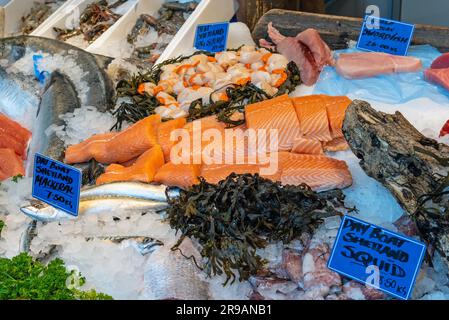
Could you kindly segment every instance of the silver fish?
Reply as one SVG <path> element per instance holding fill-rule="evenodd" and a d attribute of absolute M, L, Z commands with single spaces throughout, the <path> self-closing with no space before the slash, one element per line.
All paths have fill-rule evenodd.
<path fill-rule="evenodd" d="M 160 300 L 165 299 L 190 300 L 206 300 L 210 298 L 209 285 L 201 278 L 201 272 L 195 264 L 193 259 L 186 259 L 183 255 L 187 257 L 194 256 L 197 262 L 201 262 L 201 256 L 190 239 L 186 238 L 181 245 L 182 254 L 178 251 L 171 251 L 172 245 L 166 244 L 162 247 L 157 248 L 149 257 L 145 266 L 144 281 L 144 287 L 145 295 L 150 299 Z"/>
<path fill-rule="evenodd" d="M 90 241 L 94 239 L 105 240 L 110 241 L 116 244 L 120 244 L 126 241 L 131 241 L 134 248 L 143 256 L 151 253 L 155 251 L 158 246 L 163 246 L 163 243 L 160 241 L 149 237 L 137 236 L 128 236 L 124 237 L 94 237 L 86 238 L 86 241 Z"/>
<path fill-rule="evenodd" d="M 38 95 L 39 91 L 39 86 L 37 81 L 31 81 L 30 78 L 20 74 L 15 74 L 9 73 L 2 67 L 0 67 L 0 90 L 1 94 L 0 103 L 0 112 L 5 114 L 14 119 L 21 117 L 27 110 L 31 110 L 39 104 L 39 99 Z"/>
<path fill-rule="evenodd" d="M 17 110 L 34 110 L 26 107 L 30 106 L 37 110 L 33 128 L 33 135 L 29 151 L 28 158 L 33 159 L 35 153 L 38 152 L 58 160 L 62 159 L 65 145 L 54 135 L 48 136 L 44 133 L 51 124 L 61 125 L 60 115 L 72 112 L 81 105 L 92 106 L 105 113 L 113 105 L 114 95 L 113 85 L 105 71 L 107 60 L 80 49 L 53 39 L 29 36 L 19 36 L 0 39 L 0 87 L 2 94 L 0 105 L 0 110 L 9 115 Z M 38 81 L 33 77 L 20 71 L 8 72 L 7 68 L 31 52 L 45 54 L 60 55 L 75 62 L 77 68 L 54 71 L 48 80 L 39 104 L 40 91 Z M 31 172 L 33 161 L 28 161 L 27 172 Z"/>
<path fill-rule="evenodd" d="M 179 196 L 179 189 L 168 188 L 163 185 L 157 185 L 134 182 L 118 182 L 116 183 L 111 183 L 98 186 L 90 187 L 83 189 L 80 194 L 80 200 L 92 198 L 135 198 L 143 200 L 148 200 L 164 202 L 167 202 L 166 189 L 170 199 Z"/>
<path fill-rule="evenodd" d="M 36 221 L 31 221 L 26 229 L 22 234 L 20 240 L 19 247 L 19 251 L 22 253 L 26 252 L 25 253 L 29 252 L 32 240 L 37 235 L 36 230 Z"/>
<path fill-rule="evenodd" d="M 130 210 L 151 211 L 155 212 L 165 210 L 169 205 L 165 202 L 152 201 L 133 198 L 108 198 L 104 199 L 98 198 L 94 199 L 87 199 L 80 201 L 79 208 L 79 215 L 89 215 L 98 214 L 106 212 L 123 211 Z M 34 220 L 45 222 L 51 222 L 65 220 L 72 220 L 77 218 L 63 211 L 43 203 L 38 203 L 20 209 L 23 213 Z"/>

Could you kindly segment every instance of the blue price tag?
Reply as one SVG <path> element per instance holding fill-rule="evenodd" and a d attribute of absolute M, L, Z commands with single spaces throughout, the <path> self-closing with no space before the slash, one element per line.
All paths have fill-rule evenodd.
<path fill-rule="evenodd" d="M 40 70 L 40 64 L 43 59 L 43 56 L 39 54 L 35 54 L 34 56 L 33 54 L 33 59 L 34 73 L 36 78 L 40 83 L 44 84 L 46 79 L 50 76 L 49 72 Z"/>
<path fill-rule="evenodd" d="M 65 164 L 39 154 L 35 154 L 32 191 L 32 196 L 52 206 L 62 210 L 74 216 L 78 216 L 80 192 L 82 177 L 81 171 Z"/>
<path fill-rule="evenodd" d="M 366 16 L 362 28 L 359 38 L 357 48 L 359 49 L 377 52 L 383 52 L 391 54 L 404 56 L 407 55 L 408 49 L 412 39 L 415 27 L 414 25 L 386 19 L 370 16 Z"/>
<path fill-rule="evenodd" d="M 395 233 L 352 217 L 345 216 L 340 227 L 328 264 L 328 268 L 347 277 L 374 287 L 397 298 L 407 300 L 410 296 L 426 250 L 425 245 L 413 239 Z"/>
<path fill-rule="evenodd" d="M 210 52 L 221 52 L 226 50 L 227 46 L 228 34 L 229 28 L 229 24 L 227 21 L 226 23 L 222 23 L 206 24 L 198 25 L 196 31 L 194 47 L 198 50 L 202 50 Z"/>

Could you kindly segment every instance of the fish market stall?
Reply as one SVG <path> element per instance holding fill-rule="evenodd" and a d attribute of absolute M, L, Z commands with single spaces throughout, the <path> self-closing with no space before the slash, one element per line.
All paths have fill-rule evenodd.
<path fill-rule="evenodd" d="M 63 0 L 38 0 L 34 1 L 20 0 L 13 0 L 0 7 L 0 24 L 1 36 L 10 36 L 22 34 L 30 34 L 41 25 L 49 21 L 60 12 L 61 7 L 69 1 Z"/>
<path fill-rule="evenodd" d="M 71 0 L 66 6 L 62 12 L 57 17 L 32 35 L 51 38 L 60 40 L 81 48 L 85 49 L 97 39 L 112 26 L 120 20 L 122 16 L 132 9 L 132 7 L 136 4 L 137 0 L 129 0 L 105 1 L 107 0 L 95 1 L 88 0 L 82 1 L 75 1 Z"/>
<path fill-rule="evenodd" d="M 238 8 L 237 1 L 83 1 L 68 1 L 57 14 L 27 36 L 1 38 L 0 71 L 0 299 L 259 300 L 449 300 L 448 196 L 449 180 L 449 64 L 449 29 L 418 25 L 404 55 L 357 49 L 363 20 L 273 9 L 264 15 L 252 31 L 243 22 L 229 22 Z M 396 295 L 380 285 L 332 268 L 341 234 L 352 217 L 374 229 L 370 242 L 354 228 L 349 240 L 387 257 L 380 264 L 375 258 L 356 261 L 364 268 L 373 266 L 392 277 L 410 272 L 404 265 L 414 253 L 396 248 L 408 242 L 423 248 L 409 290 Z M 51 282 L 55 290 L 43 290 L 42 281 Z M 29 290 L 24 284 L 26 279 L 40 290 Z"/>
<path fill-rule="evenodd" d="M 118 24 L 110 29 L 97 41 L 88 48 L 90 52 L 111 56 L 118 58 L 133 58 L 143 60 L 150 60 L 154 63 L 172 40 L 188 18 L 195 10 L 197 6 L 197 2 L 191 2 L 183 3 L 177 2 L 173 3 L 162 1 L 156 1 L 148 2 L 142 1 L 136 6 L 135 10 L 129 12 L 123 19 L 122 23 Z M 171 9 L 177 9 L 172 12 Z"/>

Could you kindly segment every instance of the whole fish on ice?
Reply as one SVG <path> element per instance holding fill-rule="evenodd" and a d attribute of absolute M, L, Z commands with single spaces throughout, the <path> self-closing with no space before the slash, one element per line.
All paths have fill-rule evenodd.
<path fill-rule="evenodd" d="M 154 211 L 160 211 L 166 209 L 168 205 L 167 203 L 161 202 L 127 198 L 112 198 L 108 199 L 100 199 L 82 200 L 79 204 L 79 215 L 88 215 L 99 214 L 105 212 L 114 212 L 115 210 Z M 32 219 L 44 222 L 49 222 L 73 219 L 77 218 L 61 210 L 45 204 L 38 204 L 21 208 L 21 211 Z"/>
<path fill-rule="evenodd" d="M 111 212 L 123 210 L 153 211 L 155 212 L 165 210 L 168 206 L 166 193 L 172 198 L 178 195 L 179 191 L 175 189 L 168 189 L 164 186 L 159 186 L 140 183 L 126 182 L 121 183 L 114 183 L 83 189 L 80 194 L 79 215 L 99 214 L 105 212 Z M 75 219 L 77 218 L 61 210 L 40 202 L 21 208 L 21 210 L 24 214 L 37 221 L 48 222 Z"/>
<path fill-rule="evenodd" d="M 195 247 L 190 239 L 186 238 L 180 246 L 181 252 L 171 250 L 172 246 L 167 243 L 163 246 L 156 249 L 148 258 L 144 275 L 144 288 L 145 296 L 150 299 L 161 300 L 167 299 L 184 300 L 206 300 L 210 298 L 209 286 L 201 277 L 201 271 L 195 264 L 192 258 L 187 260 L 186 257 L 194 257 L 198 263 L 201 261 L 201 255 Z"/>
<path fill-rule="evenodd" d="M 0 99 L 0 111 L 16 120 L 25 121 L 32 130 L 33 136 L 27 157 L 33 159 L 35 153 L 38 152 L 59 160 L 63 153 L 63 143 L 54 133 L 49 136 L 45 132 L 50 125 L 61 125 L 60 115 L 73 111 L 81 106 L 93 106 L 104 113 L 112 104 L 114 93 L 112 82 L 105 73 L 106 60 L 67 44 L 51 39 L 27 36 L 15 37 L 0 39 L 0 88 L 2 93 Z M 33 57 L 36 53 L 42 56 L 41 64 L 42 70 L 50 73 L 42 93 L 39 83 L 35 78 L 33 67 Z M 28 173 L 32 168 L 32 161 L 29 161 L 27 169 Z"/>
<path fill-rule="evenodd" d="M 148 184 L 135 182 L 115 182 L 93 187 L 89 187 L 82 190 L 80 194 L 80 200 L 84 199 L 96 197 L 129 197 L 155 201 L 166 202 L 167 200 L 166 192 L 168 192 L 170 198 L 179 196 L 179 190 L 174 188 L 167 189 L 167 187 L 163 185 Z"/>

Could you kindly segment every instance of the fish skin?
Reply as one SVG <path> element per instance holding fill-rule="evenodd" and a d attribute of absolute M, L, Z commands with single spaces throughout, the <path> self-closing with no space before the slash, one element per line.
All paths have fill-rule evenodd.
<path fill-rule="evenodd" d="M 132 198 L 94 198 L 92 199 L 87 199 L 80 201 L 79 208 L 79 215 L 96 214 L 104 212 L 112 212 L 122 210 L 162 211 L 168 207 L 168 204 L 164 202 L 151 201 Z M 48 205 L 42 203 L 38 205 L 32 205 L 20 208 L 21 212 L 34 220 L 45 222 L 52 222 L 66 220 L 72 220 L 78 218 L 63 211 Z"/>
<path fill-rule="evenodd" d="M 31 221 L 28 226 L 22 234 L 20 239 L 19 248 L 20 252 L 23 253 L 28 253 L 30 250 L 31 243 L 34 237 L 37 235 L 36 230 L 37 226 L 36 221 Z"/>
<path fill-rule="evenodd" d="M 187 259 L 181 255 L 179 251 L 171 251 L 172 245 L 167 243 L 163 246 L 158 248 L 149 256 L 145 267 L 144 280 L 144 291 L 146 296 L 151 299 L 162 300 L 168 299 L 183 300 L 208 300 L 210 297 L 209 287 L 207 283 L 201 279 L 201 272 L 191 259 Z M 201 256 L 189 238 L 185 238 L 180 248 L 186 257 L 194 256 L 198 264 L 201 260 Z"/>
<path fill-rule="evenodd" d="M 93 237 L 86 238 L 86 241 L 89 241 L 93 239 L 97 239 L 101 240 L 110 241 L 117 244 L 120 244 L 126 241 L 131 241 L 132 246 L 143 256 L 147 255 L 155 251 L 158 246 L 163 246 L 163 243 L 161 241 L 154 239 L 150 237 L 140 236 L 127 236 L 123 237 L 115 236 L 109 237 L 97 237 L 93 238 Z"/>
<path fill-rule="evenodd" d="M 89 187 L 82 190 L 80 194 L 80 200 L 97 197 L 99 198 L 118 197 L 127 198 L 125 197 L 136 198 L 146 200 L 165 202 L 167 201 L 166 190 L 169 194 L 170 198 L 173 198 L 179 196 L 179 189 L 175 189 L 169 188 L 167 191 L 167 187 L 163 185 L 158 185 L 135 182 L 116 182 L 93 187 Z"/>
<path fill-rule="evenodd" d="M 4 68 L 0 66 L 0 90 L 1 94 L 0 105 L 0 111 L 13 119 L 17 121 L 17 116 L 14 112 L 19 110 L 10 110 L 12 106 L 16 106 L 22 110 L 28 110 L 39 104 L 39 99 L 38 95 L 39 89 L 37 81 L 32 81 L 31 77 L 26 77 L 20 74 L 12 74 L 7 72 Z"/>
<path fill-rule="evenodd" d="M 29 158 L 33 160 L 35 153 L 42 153 L 51 158 L 59 161 L 63 160 L 64 142 L 53 132 L 49 137 L 46 133 L 47 128 L 53 125 L 62 126 L 65 122 L 58 116 L 73 111 L 81 106 L 76 90 L 72 82 L 65 76 L 57 71 L 53 72 L 45 90 L 38 108 L 36 119 L 37 125 L 34 126 L 33 135 L 29 150 Z M 27 167 L 27 173 L 32 172 L 34 161 L 29 161 Z"/>
<path fill-rule="evenodd" d="M 17 102 L 13 105 L 20 106 L 20 102 L 29 106 L 39 106 L 33 131 L 33 136 L 28 157 L 32 158 L 36 152 L 60 160 L 64 149 L 63 142 L 53 136 L 49 138 L 44 134 L 49 125 L 60 123 L 59 115 L 72 112 L 81 105 L 96 107 L 100 112 L 105 112 L 112 107 L 115 93 L 112 82 L 106 73 L 105 68 L 110 61 L 103 57 L 98 57 L 78 48 L 56 40 L 32 36 L 19 36 L 0 39 L 0 58 L 3 62 L 0 72 L 0 88 L 7 88 L 10 93 L 20 92 L 21 94 L 10 94 L 6 96 L 10 102 Z M 63 74 L 57 71 L 53 72 L 43 94 L 40 104 L 37 94 L 40 90 L 38 82 L 31 76 L 18 72 L 7 75 L 3 67 L 14 63 L 30 51 L 70 57 L 83 72 L 82 82 L 88 84 L 88 89 L 80 102 L 78 87 L 79 83 L 75 83 L 70 79 L 76 79 L 79 74 Z M 32 172 L 32 161 L 29 161 L 27 172 Z M 37 137 L 34 132 L 38 132 Z"/>
<path fill-rule="evenodd" d="M 13 63 L 23 57 L 28 49 L 38 52 L 53 54 L 58 54 L 73 58 L 86 74 L 81 80 L 89 84 L 96 84 L 90 86 L 87 95 L 87 101 L 82 101 L 83 104 L 96 107 L 101 111 L 105 111 L 113 106 L 114 94 L 114 90 L 112 82 L 107 75 L 104 69 L 110 61 L 106 58 L 101 56 L 96 56 L 84 50 L 57 40 L 33 36 L 19 36 L 0 39 L 0 59 L 7 59 L 9 63 Z M 65 75 L 71 78 L 70 74 Z"/>

